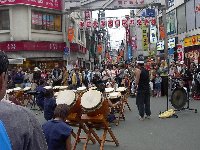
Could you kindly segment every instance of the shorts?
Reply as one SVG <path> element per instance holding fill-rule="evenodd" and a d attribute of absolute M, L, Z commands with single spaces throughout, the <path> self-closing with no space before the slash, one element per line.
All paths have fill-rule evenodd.
<path fill-rule="evenodd" d="M 160 91 L 161 91 L 161 83 L 156 83 L 155 86 L 155 90 Z"/>

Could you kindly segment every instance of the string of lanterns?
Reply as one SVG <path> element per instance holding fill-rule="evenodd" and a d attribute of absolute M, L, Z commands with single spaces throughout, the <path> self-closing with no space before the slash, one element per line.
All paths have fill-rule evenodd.
<path fill-rule="evenodd" d="M 91 21 L 92 20 L 80 21 L 79 23 L 79 27 L 80 29 L 89 28 L 93 28 L 95 29 L 99 27 L 100 25 L 100 28 L 105 28 L 107 26 L 110 28 L 116 27 L 117 28 L 121 26 L 121 25 L 126 28 L 126 27 L 131 26 L 136 26 L 134 25 L 141 26 L 144 24 L 145 26 L 149 26 L 150 25 L 155 26 L 157 22 L 156 19 L 157 18 L 147 18 L 141 19 L 143 18 L 136 18 L 138 19 L 133 18 L 127 19 L 125 18 L 121 20 L 119 19 L 117 19 L 113 20 L 115 19 L 101 20 L 99 23 L 97 20 Z"/>

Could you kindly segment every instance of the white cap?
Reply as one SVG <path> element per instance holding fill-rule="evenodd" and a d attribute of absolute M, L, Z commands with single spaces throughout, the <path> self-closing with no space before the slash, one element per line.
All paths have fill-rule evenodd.
<path fill-rule="evenodd" d="M 35 66 L 34 71 L 40 71 L 40 70 L 37 66 L 36 68 Z"/>
<path fill-rule="evenodd" d="M 181 61 L 180 64 L 184 64 L 184 61 Z"/>

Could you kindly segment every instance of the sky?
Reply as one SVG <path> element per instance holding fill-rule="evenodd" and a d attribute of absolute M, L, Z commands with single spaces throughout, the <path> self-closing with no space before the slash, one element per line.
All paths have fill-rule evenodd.
<path fill-rule="evenodd" d="M 109 29 L 109 33 L 111 36 L 111 45 L 114 49 L 115 47 L 117 48 L 121 42 L 121 40 L 123 40 L 125 36 L 125 31 L 124 27 L 120 27 L 116 29 L 117 28 L 112 27 L 114 28 Z M 105 12 L 105 16 L 108 17 L 118 17 L 120 19 L 125 17 L 125 15 L 129 15 L 130 14 L 130 10 L 128 9 L 120 9 L 118 10 L 106 10 Z M 98 16 L 98 11 L 94 11 L 93 14 L 93 19 L 96 18 L 97 20 Z"/>

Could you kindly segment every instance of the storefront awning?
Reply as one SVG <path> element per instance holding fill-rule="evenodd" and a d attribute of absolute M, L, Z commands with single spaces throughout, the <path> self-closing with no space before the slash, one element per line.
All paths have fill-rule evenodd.
<path fill-rule="evenodd" d="M 9 60 L 9 64 L 23 64 L 24 59 L 7 59 Z"/>

